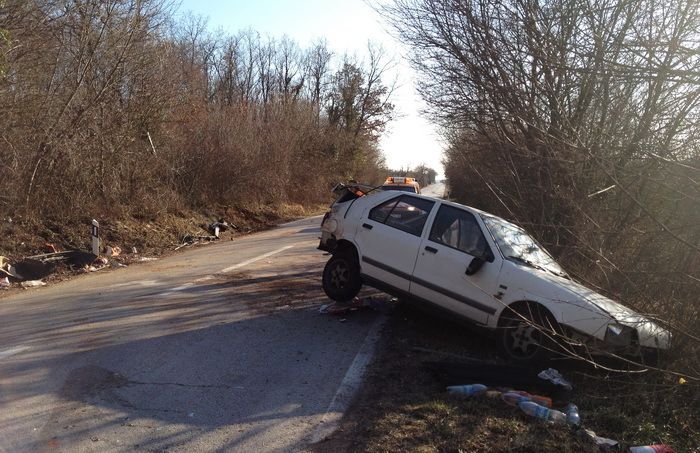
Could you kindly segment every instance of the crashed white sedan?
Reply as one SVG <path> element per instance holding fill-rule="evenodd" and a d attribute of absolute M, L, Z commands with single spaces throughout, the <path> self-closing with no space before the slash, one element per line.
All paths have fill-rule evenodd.
<path fill-rule="evenodd" d="M 517 361 L 531 361 L 549 357 L 553 344 L 575 346 L 624 354 L 636 354 L 669 349 L 671 336 L 669 332 L 648 319 L 572 280 L 547 252 L 521 228 L 500 218 L 466 206 L 434 198 L 394 191 L 373 192 L 366 195 L 348 190 L 332 207 L 323 219 L 320 249 L 333 253 L 323 272 L 323 288 L 330 299 L 346 302 L 356 296 L 364 283 L 393 295 L 438 308 L 498 332 L 500 346 L 509 357 Z"/>

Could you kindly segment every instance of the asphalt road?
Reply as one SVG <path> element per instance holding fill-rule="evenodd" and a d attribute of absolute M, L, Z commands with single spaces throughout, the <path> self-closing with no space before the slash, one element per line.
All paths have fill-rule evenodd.
<path fill-rule="evenodd" d="M 63 283 L 26 291 L 0 299 L 0 452 L 47 451 L 297 451 L 332 428 L 360 382 L 363 368 L 369 359 L 382 322 L 378 314 L 371 311 L 358 312 L 341 323 L 337 317 L 319 314 L 318 307 L 327 301 L 320 286 L 321 269 L 327 257 L 316 249 L 320 218 L 310 218 L 282 226 L 277 229 L 187 251 L 168 258 L 113 271 L 88 274 Z"/>
<path fill-rule="evenodd" d="M 424 187 L 421 191 L 422 195 L 439 198 L 443 198 L 445 194 L 446 189 L 446 185 L 440 181 L 429 186 Z"/>

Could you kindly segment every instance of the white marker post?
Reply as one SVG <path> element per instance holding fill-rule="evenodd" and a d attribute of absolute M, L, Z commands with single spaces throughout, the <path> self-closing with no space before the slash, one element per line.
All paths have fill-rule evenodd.
<path fill-rule="evenodd" d="M 92 230 L 91 228 L 92 236 L 92 251 L 94 255 L 99 256 L 100 252 L 99 228 L 99 223 L 94 219 L 92 221 Z"/>

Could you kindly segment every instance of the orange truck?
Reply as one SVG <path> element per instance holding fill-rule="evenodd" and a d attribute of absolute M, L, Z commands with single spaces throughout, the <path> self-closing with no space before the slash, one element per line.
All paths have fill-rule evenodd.
<path fill-rule="evenodd" d="M 389 176 L 386 180 L 382 187 L 383 190 L 394 190 L 407 192 L 420 194 L 420 186 L 416 179 L 409 177 L 405 177 Z"/>

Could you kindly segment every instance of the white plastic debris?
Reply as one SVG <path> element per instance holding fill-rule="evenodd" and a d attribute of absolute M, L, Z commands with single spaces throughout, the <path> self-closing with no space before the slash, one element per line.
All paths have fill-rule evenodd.
<path fill-rule="evenodd" d="M 40 280 L 30 280 L 26 281 L 23 281 L 20 285 L 24 288 L 39 287 L 44 286 L 47 284 L 46 283 Z"/>
<path fill-rule="evenodd" d="M 552 368 L 548 368 L 548 369 L 541 371 L 538 375 L 539 378 L 549 381 L 556 385 L 562 386 L 567 390 L 572 390 L 573 388 L 572 384 L 564 378 L 558 370 Z"/>

